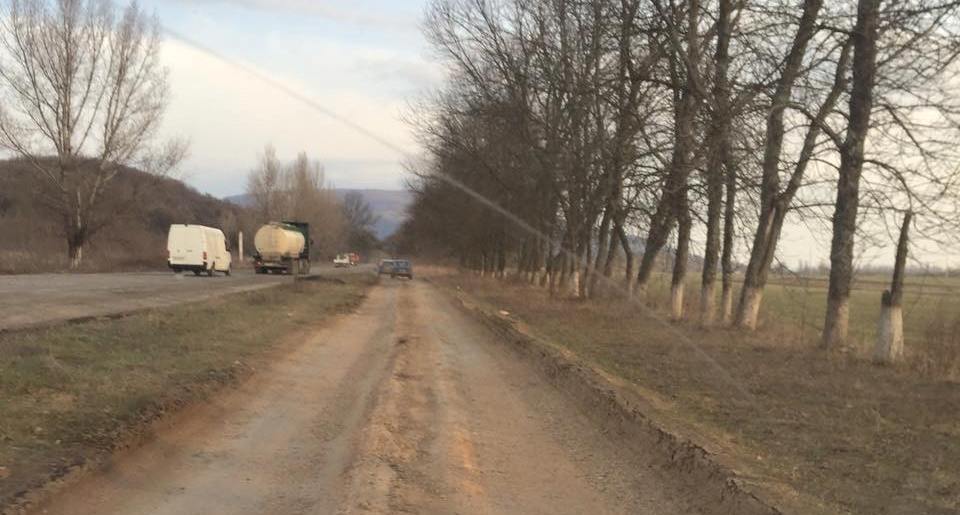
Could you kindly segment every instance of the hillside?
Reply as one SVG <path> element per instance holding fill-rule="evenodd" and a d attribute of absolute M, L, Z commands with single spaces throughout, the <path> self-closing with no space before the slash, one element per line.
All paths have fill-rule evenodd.
<path fill-rule="evenodd" d="M 374 214 L 379 218 L 374 227 L 376 236 L 382 240 L 394 234 L 406 217 L 406 210 L 412 201 L 412 196 L 410 192 L 402 190 L 353 189 L 336 189 L 337 197 L 341 200 L 349 193 L 353 192 L 360 193 L 369 204 Z M 250 207 L 250 198 L 244 194 L 224 197 L 224 200 L 245 207 Z"/>
<path fill-rule="evenodd" d="M 222 227 L 230 236 L 244 225 L 245 208 L 199 192 L 180 181 L 170 178 L 158 178 L 134 169 L 125 169 L 111 185 L 106 193 L 101 215 L 108 225 L 94 236 L 85 251 L 85 271 L 129 270 L 162 268 L 165 264 L 166 234 L 171 223 L 194 223 Z M 43 204 L 42 186 L 20 161 L 0 161 L 0 273 L 20 273 L 64 270 L 66 266 L 66 246 L 61 236 L 57 215 Z"/>

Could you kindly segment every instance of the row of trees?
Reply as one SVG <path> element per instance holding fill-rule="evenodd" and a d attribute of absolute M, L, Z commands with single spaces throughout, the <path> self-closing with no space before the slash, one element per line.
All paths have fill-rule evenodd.
<path fill-rule="evenodd" d="M 284 163 L 278 156 L 274 147 L 268 145 L 260 157 L 258 166 L 249 173 L 247 183 L 247 193 L 256 226 L 272 221 L 295 220 L 310 223 L 313 246 L 325 256 L 348 250 L 368 255 L 380 244 L 372 230 L 377 218 L 361 194 L 356 192 L 348 193 L 341 201 L 325 179 L 322 165 L 317 161 L 310 159 L 306 153 L 301 153 L 292 162 Z"/>
<path fill-rule="evenodd" d="M 831 232 L 829 301 L 821 340 L 827 348 L 843 344 L 847 333 L 855 243 L 899 229 L 904 214 L 912 212 L 916 237 L 945 244 L 960 225 L 958 196 L 957 97 L 951 93 L 960 45 L 960 3 L 946 0 L 686 0 L 436 0 L 428 9 L 427 34 L 451 74 L 445 87 L 415 111 L 414 123 L 427 150 L 427 159 L 412 166 L 417 200 L 405 230 L 418 241 L 439 242 L 472 267 L 501 274 L 512 261 L 532 282 L 584 299 L 609 291 L 617 254 L 625 257 L 625 292 L 644 292 L 661 252 L 672 249 L 671 309 L 674 319 L 686 318 L 684 298 L 692 243 L 702 247 L 699 320 L 707 326 L 720 320 L 749 330 L 756 327 L 764 290 L 785 222 L 817 217 L 827 221 Z M 737 256 L 747 258 L 738 295 L 734 280 Z"/>

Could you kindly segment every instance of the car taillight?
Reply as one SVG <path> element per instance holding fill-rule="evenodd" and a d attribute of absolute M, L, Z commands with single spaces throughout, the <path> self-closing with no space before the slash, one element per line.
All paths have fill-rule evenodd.
<path fill-rule="evenodd" d="M 205 262 L 207 259 L 207 253 L 205 250 L 202 255 L 202 258 Z"/>

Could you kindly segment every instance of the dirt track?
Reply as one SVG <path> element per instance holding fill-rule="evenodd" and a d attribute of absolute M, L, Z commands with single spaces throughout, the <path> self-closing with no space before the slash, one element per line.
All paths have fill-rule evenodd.
<path fill-rule="evenodd" d="M 385 281 L 359 310 L 315 334 L 236 391 L 184 414 L 146 446 L 118 457 L 105 472 L 83 479 L 36 511 L 54 514 L 170 514 L 484 513 L 596 513 L 669 514 L 689 512 L 682 499 L 646 465 L 646 458 L 623 452 L 602 435 L 591 422 L 506 348 L 492 341 L 495 336 L 455 308 L 426 282 Z"/>

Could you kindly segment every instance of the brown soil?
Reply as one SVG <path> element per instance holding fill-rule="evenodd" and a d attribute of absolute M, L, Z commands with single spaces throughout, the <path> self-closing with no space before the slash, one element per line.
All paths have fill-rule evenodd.
<path fill-rule="evenodd" d="M 37 509 L 38 514 L 195 514 L 394 513 L 594 513 L 665 514 L 697 512 L 686 491 L 680 491 L 643 450 L 624 448 L 530 365 L 495 343 L 498 335 L 455 308 L 429 284 L 421 281 L 384 281 L 358 310 L 316 333 L 237 390 L 191 410 L 141 448 L 115 458 L 105 471 L 81 480 Z"/>

